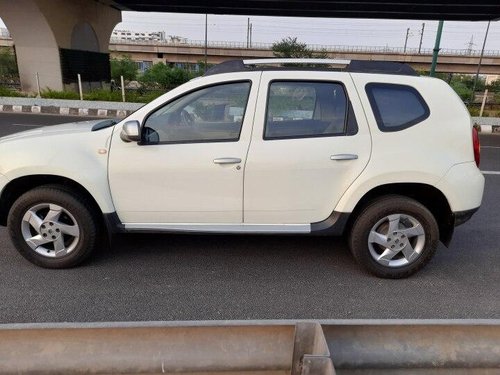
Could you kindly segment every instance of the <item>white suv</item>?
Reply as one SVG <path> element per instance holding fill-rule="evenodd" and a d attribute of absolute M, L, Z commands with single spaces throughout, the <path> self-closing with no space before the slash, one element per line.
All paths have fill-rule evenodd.
<path fill-rule="evenodd" d="M 72 267 L 80 263 L 109 235 L 121 232 L 228 233 L 347 235 L 353 255 L 366 270 L 380 277 L 397 278 L 408 276 L 423 267 L 433 256 L 439 241 L 449 244 L 455 226 L 469 219 L 481 204 L 485 179 L 479 170 L 479 143 L 466 108 L 451 88 L 442 80 L 417 76 L 409 66 L 393 63 L 323 60 L 306 60 L 316 66 L 307 68 L 303 60 L 253 60 L 223 63 L 215 67 L 203 77 L 190 81 L 146 105 L 121 122 L 103 120 L 48 127 L 0 138 L 0 224 L 8 226 L 13 243 L 23 256 L 37 265 L 52 268 Z"/>

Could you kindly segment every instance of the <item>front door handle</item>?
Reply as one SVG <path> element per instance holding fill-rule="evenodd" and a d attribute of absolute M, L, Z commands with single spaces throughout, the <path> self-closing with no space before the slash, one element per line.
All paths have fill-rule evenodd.
<path fill-rule="evenodd" d="M 212 161 L 216 164 L 236 164 L 241 163 L 241 159 L 240 158 L 228 157 L 225 157 L 221 158 L 217 158 Z"/>
<path fill-rule="evenodd" d="M 330 158 L 332 160 L 340 161 L 347 160 L 354 160 L 358 159 L 358 155 L 352 154 L 334 154 L 336 155 L 331 155 Z"/>

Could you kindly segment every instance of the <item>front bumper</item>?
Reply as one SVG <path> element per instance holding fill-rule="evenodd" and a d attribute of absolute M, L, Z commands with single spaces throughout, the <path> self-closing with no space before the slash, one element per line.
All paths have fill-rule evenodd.
<path fill-rule="evenodd" d="M 454 212 L 453 215 L 454 227 L 458 226 L 468 221 L 473 215 L 475 213 L 479 210 L 479 207 L 473 209 L 462 211 Z"/>

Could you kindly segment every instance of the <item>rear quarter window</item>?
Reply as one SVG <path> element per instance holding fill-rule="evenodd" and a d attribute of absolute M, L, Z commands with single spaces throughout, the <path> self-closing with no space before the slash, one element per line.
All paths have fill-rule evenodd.
<path fill-rule="evenodd" d="M 430 111 L 428 106 L 420 94 L 415 88 L 406 85 L 379 83 L 370 83 L 366 85 L 366 91 L 379 129 L 384 132 L 392 132 L 406 129 L 421 122 L 429 117 Z"/>

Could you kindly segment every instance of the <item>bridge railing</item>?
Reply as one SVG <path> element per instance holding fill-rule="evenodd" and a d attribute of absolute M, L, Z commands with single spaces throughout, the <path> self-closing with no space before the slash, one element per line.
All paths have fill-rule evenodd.
<path fill-rule="evenodd" d="M 171 374 L 228 375 L 232 374 L 291 375 L 330 375 L 347 373 L 354 374 L 465 374 L 476 375 L 497 374 L 500 369 L 500 320 L 379 321 L 334 320 L 329 321 L 150 322 L 138 323 L 32 324 L 0 325 L 0 373 L 5 374 L 157 374 L 164 373 Z"/>
<path fill-rule="evenodd" d="M 309 44 L 308 48 L 315 51 L 320 51 L 346 53 L 374 53 L 420 55 L 432 55 L 433 50 L 428 48 L 422 48 L 419 53 L 419 48 L 410 48 L 382 46 L 339 45 Z M 172 41 L 166 40 L 162 41 L 150 40 L 130 40 L 118 38 L 111 38 L 111 44 L 149 45 L 156 46 L 181 47 L 205 47 L 205 40 L 189 40 L 185 42 Z M 251 46 L 244 42 L 222 41 L 207 41 L 208 48 L 248 49 L 255 49 L 268 50 L 272 49 L 273 43 L 268 43 L 252 42 Z M 481 50 L 465 49 L 441 49 L 439 55 L 480 57 Z M 500 50 L 484 50 L 484 56 L 495 57 L 500 56 Z"/>

